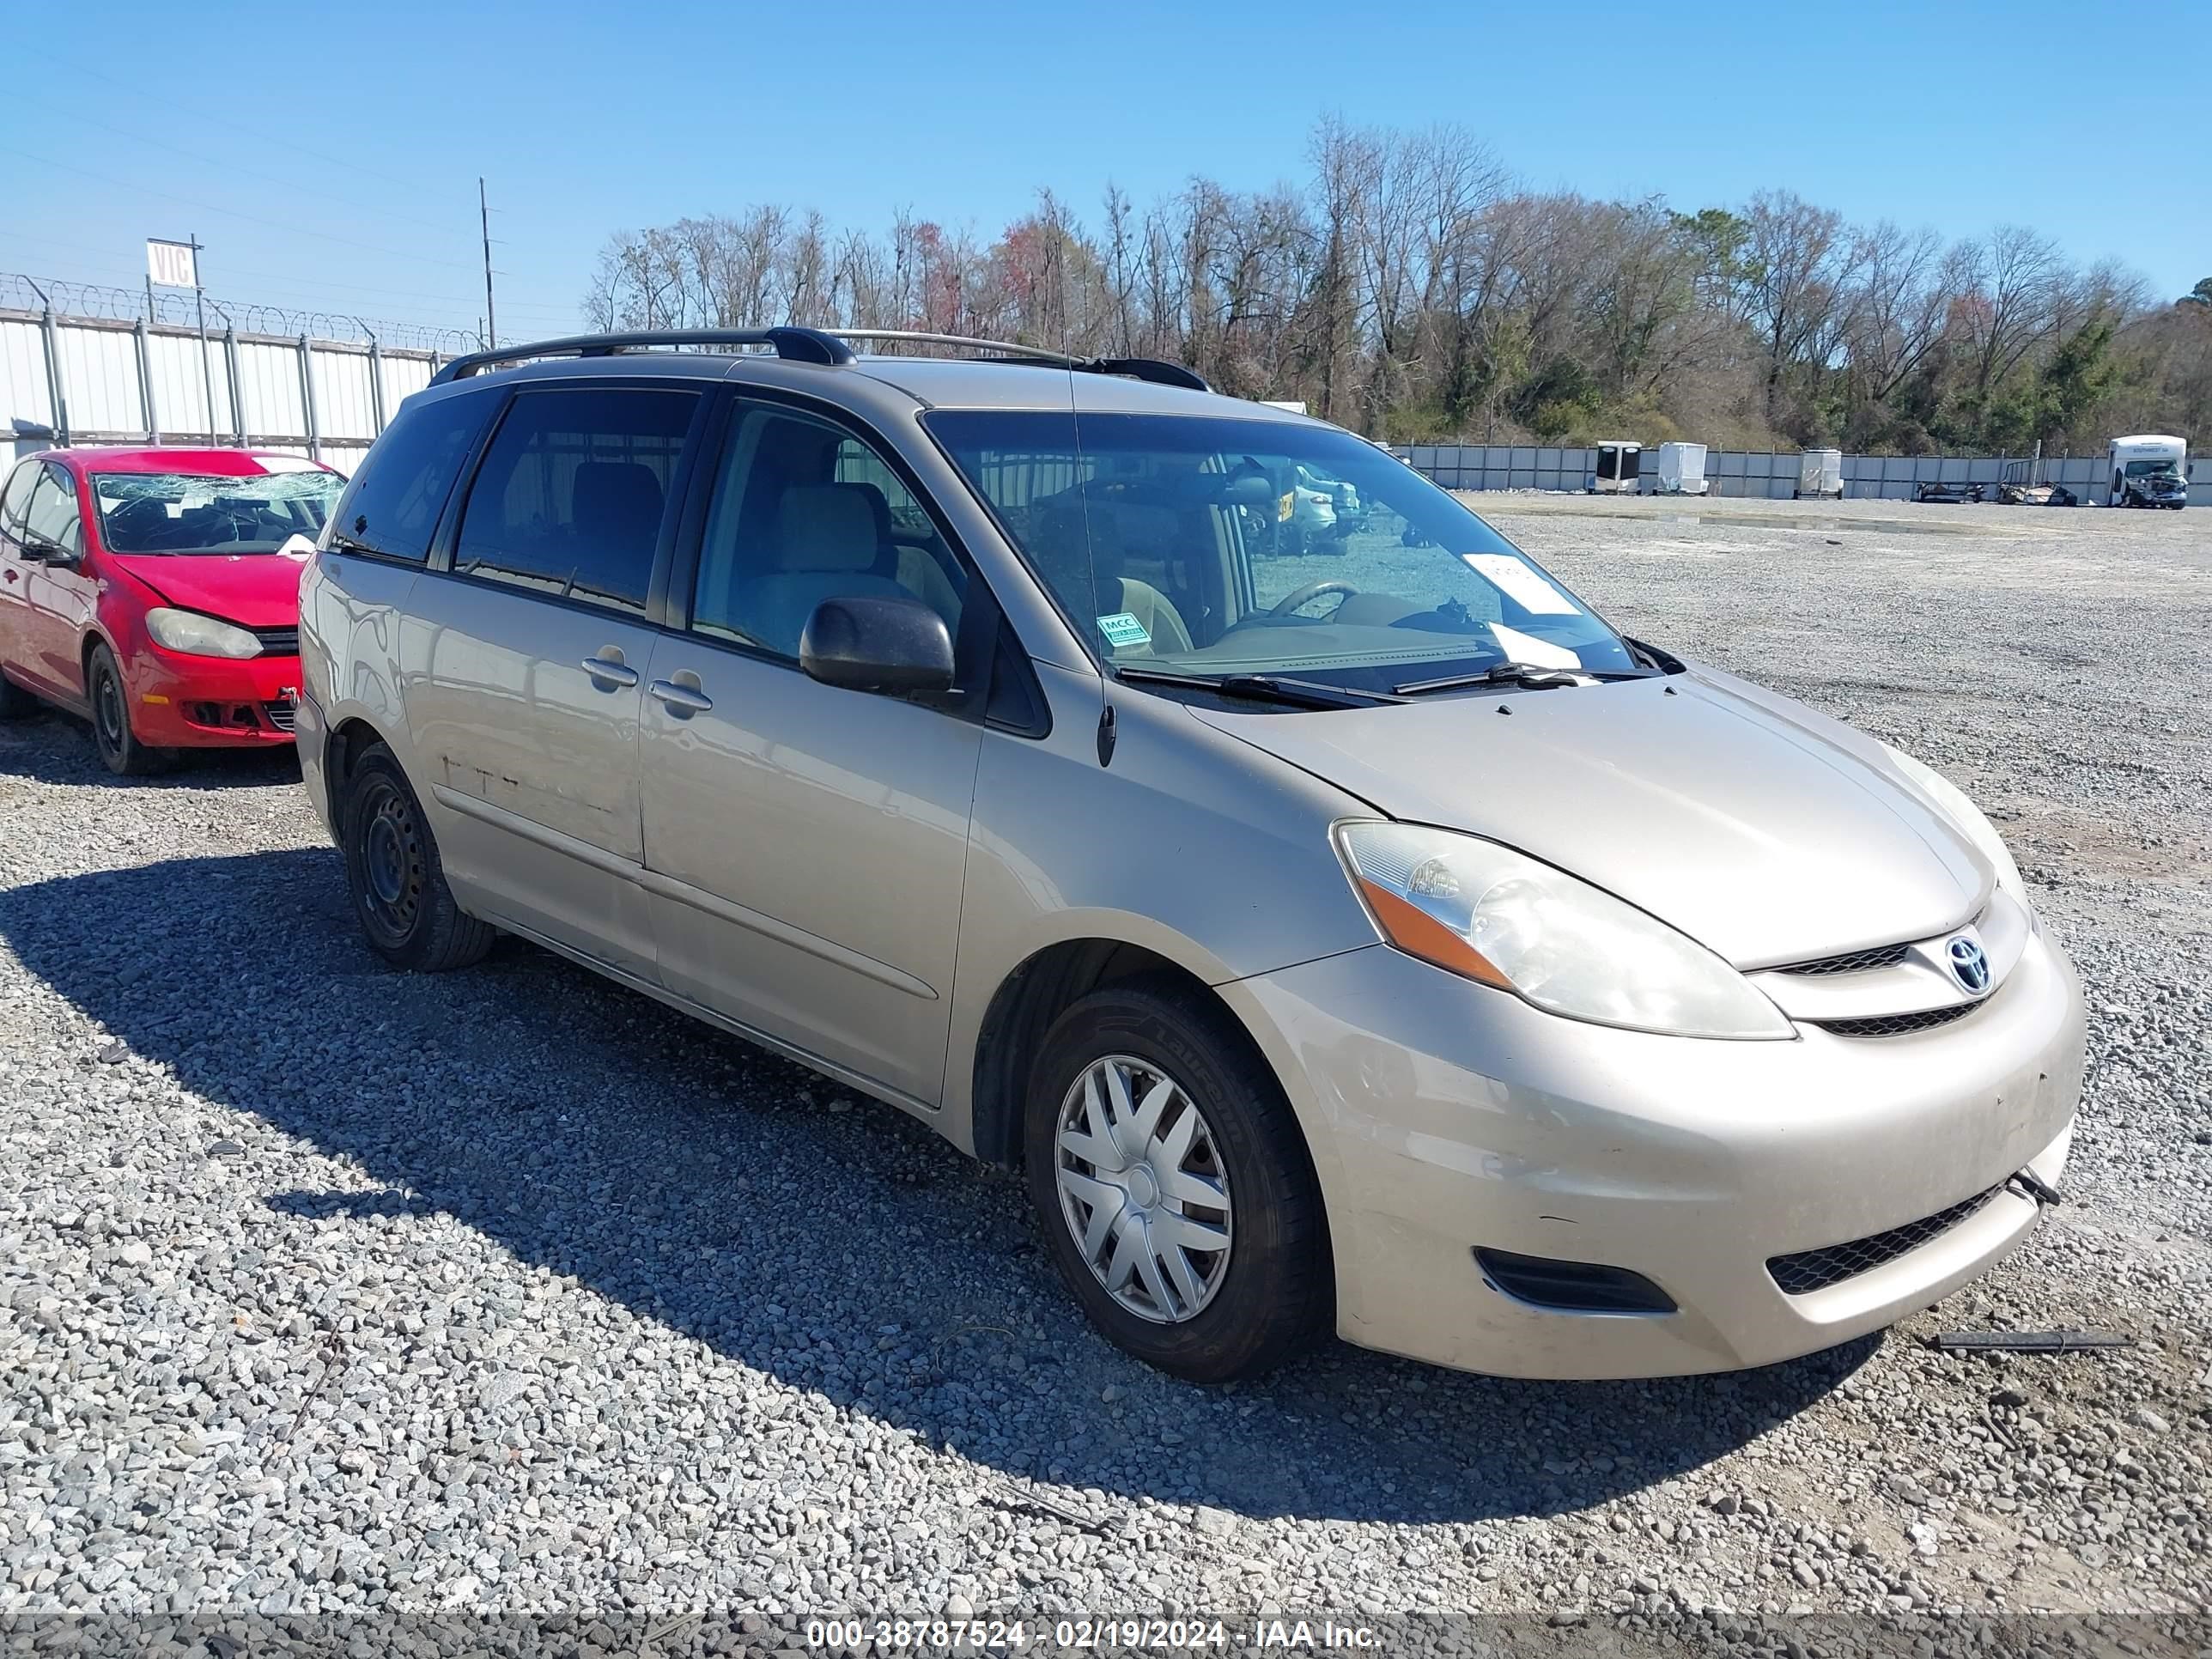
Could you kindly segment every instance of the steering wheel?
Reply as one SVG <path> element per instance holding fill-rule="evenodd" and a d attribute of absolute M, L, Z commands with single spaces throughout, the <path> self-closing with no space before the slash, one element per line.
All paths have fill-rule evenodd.
<path fill-rule="evenodd" d="M 143 551 L 157 546 L 167 523 L 164 503 L 155 497 L 139 496 L 120 503 L 106 515 L 109 541 L 117 544 L 116 551 Z"/>
<path fill-rule="evenodd" d="M 1359 591 L 1351 583 L 1339 579 L 1324 579 L 1310 582 L 1297 589 L 1271 608 L 1267 614 L 1277 617 L 1288 617 L 1317 597 L 1331 592 L 1337 592 L 1349 598 Z"/>

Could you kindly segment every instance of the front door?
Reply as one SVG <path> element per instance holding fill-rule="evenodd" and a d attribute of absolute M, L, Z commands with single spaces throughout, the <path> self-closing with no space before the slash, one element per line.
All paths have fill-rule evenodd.
<path fill-rule="evenodd" d="M 837 595 L 911 595 L 933 605 L 957 636 L 968 574 L 899 474 L 867 441 L 814 415 L 764 404 L 738 404 L 731 420 L 702 543 L 686 629 L 663 635 L 653 659 L 641 721 L 646 860 L 662 983 L 739 1023 L 929 1107 L 941 1098 L 962 889 L 981 726 L 941 706 L 827 687 L 798 667 L 799 634 L 815 604 Z"/>
<path fill-rule="evenodd" d="M 653 651 L 654 573 L 664 556 L 687 435 L 704 400 L 693 391 L 599 386 L 522 391 L 504 411 L 461 507 L 447 569 L 427 571 L 413 588 L 403 647 L 407 722 L 447 872 L 474 910 L 649 981 L 653 945 L 639 882 L 643 853 L 636 749 L 641 688 Z"/>
<path fill-rule="evenodd" d="M 27 638 L 27 618 L 30 563 L 20 542 L 24 517 L 43 468 L 40 461 L 27 459 L 17 464 L 0 491 L 0 665 L 11 678 L 27 684 L 36 680 L 23 661 Z"/>
<path fill-rule="evenodd" d="M 74 706 L 84 703 L 83 641 L 94 611 L 97 584 L 84 569 L 85 544 L 77 483 L 64 467 L 44 462 L 27 502 L 14 552 L 23 592 L 22 609 L 14 618 L 16 632 L 12 653 L 24 677 L 48 695 Z"/>

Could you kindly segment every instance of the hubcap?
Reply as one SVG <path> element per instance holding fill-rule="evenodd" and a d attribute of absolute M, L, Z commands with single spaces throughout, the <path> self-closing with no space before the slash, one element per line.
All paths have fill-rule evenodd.
<path fill-rule="evenodd" d="M 1130 1056 L 1115 1054 L 1092 1063 L 1069 1090 L 1060 1115 L 1056 1149 L 1057 1186 L 1065 1223 L 1094 1276 L 1121 1308 L 1152 1322 L 1171 1324 L 1192 1319 L 1210 1303 L 1225 1277 L 1232 1243 L 1232 1214 L 1225 1174 L 1211 1126 L 1183 1088 L 1154 1065 Z"/>

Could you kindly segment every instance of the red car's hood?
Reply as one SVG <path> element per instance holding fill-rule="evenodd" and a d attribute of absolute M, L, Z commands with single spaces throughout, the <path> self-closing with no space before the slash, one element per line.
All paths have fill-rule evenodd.
<path fill-rule="evenodd" d="M 274 553 L 243 555 L 106 555 L 107 558 L 173 605 L 204 613 L 253 629 L 297 625 L 299 588 L 305 561 L 291 555 Z"/>

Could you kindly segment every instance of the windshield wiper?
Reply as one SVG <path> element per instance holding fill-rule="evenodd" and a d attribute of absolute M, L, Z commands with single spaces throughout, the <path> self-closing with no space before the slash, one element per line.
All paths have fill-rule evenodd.
<path fill-rule="evenodd" d="M 1114 677 L 1125 682 L 1208 691 L 1228 696 L 1273 702 L 1285 706 L 1316 709 L 1348 709 L 1393 703 L 1397 700 L 1391 696 L 1296 678 L 1261 674 L 1236 674 L 1217 677 L 1133 666 L 1114 668 Z"/>
<path fill-rule="evenodd" d="M 1582 678 L 1611 682 L 1652 677 L 1646 672 L 1607 671 L 1551 666 L 1506 660 L 1478 672 L 1443 677 L 1395 685 L 1392 690 L 1399 696 L 1413 696 L 1431 692 L 1487 685 L 1513 684 L 1529 689 L 1551 689 L 1571 685 Z"/>

